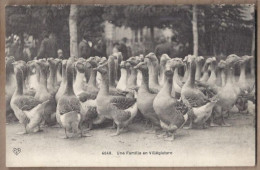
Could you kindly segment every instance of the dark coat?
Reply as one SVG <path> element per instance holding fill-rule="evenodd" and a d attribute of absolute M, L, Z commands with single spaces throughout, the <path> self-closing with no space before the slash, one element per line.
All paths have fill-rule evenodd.
<path fill-rule="evenodd" d="M 124 43 L 120 43 L 118 49 L 118 51 L 122 53 L 123 59 L 124 61 L 128 59 L 128 54 L 127 47 Z"/>
<path fill-rule="evenodd" d="M 106 51 L 106 45 L 105 41 L 101 41 L 97 42 L 97 43 L 94 47 L 94 56 L 105 57 L 107 56 Z"/>
<path fill-rule="evenodd" d="M 90 57 L 93 56 L 93 48 L 89 46 L 88 42 L 86 40 L 82 40 L 79 44 L 79 58 L 85 58 L 85 59 Z"/>
<path fill-rule="evenodd" d="M 37 59 L 44 58 L 48 58 L 52 57 L 53 58 L 57 58 L 57 43 L 55 38 L 44 38 L 41 43 L 40 48 L 38 52 Z"/>
<path fill-rule="evenodd" d="M 173 55 L 173 44 L 169 42 L 165 42 L 167 43 L 163 43 L 156 46 L 155 51 L 155 55 L 160 58 L 161 55 L 164 54 L 168 54 L 170 58 L 175 57 L 171 55 Z"/>

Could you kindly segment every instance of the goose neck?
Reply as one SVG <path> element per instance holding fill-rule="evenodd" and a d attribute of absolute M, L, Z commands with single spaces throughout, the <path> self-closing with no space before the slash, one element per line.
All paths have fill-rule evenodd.
<path fill-rule="evenodd" d="M 19 70 L 16 74 L 16 81 L 17 87 L 15 93 L 15 94 L 19 95 L 23 95 L 23 74 L 21 70 Z"/>
<path fill-rule="evenodd" d="M 96 87 L 96 79 L 97 71 L 92 69 L 91 68 L 91 72 L 90 77 L 88 83 L 88 84 Z"/>
<path fill-rule="evenodd" d="M 149 76 L 148 71 L 143 71 L 141 72 L 142 74 L 142 82 L 140 88 L 141 89 L 143 89 L 149 91 Z"/>
<path fill-rule="evenodd" d="M 175 93 L 174 88 L 172 86 L 172 81 L 173 81 L 172 77 L 168 77 L 166 76 L 165 75 L 166 79 L 162 88 L 160 91 L 160 93 L 168 96 L 171 96 L 172 91 L 174 93 Z"/>
<path fill-rule="evenodd" d="M 54 87 L 56 85 L 57 81 L 57 68 L 55 67 L 51 67 L 50 70 L 50 74 L 49 78 L 50 84 Z"/>
<path fill-rule="evenodd" d="M 149 65 L 149 84 L 159 84 L 158 79 L 158 73 L 159 71 L 158 66 L 151 65 L 150 67 Z"/>
<path fill-rule="evenodd" d="M 201 76 L 201 68 L 202 70 L 201 65 L 200 63 L 196 63 L 196 69 L 195 80 L 199 80 Z"/>
<path fill-rule="evenodd" d="M 42 92 L 42 90 L 47 91 L 47 73 L 42 70 L 41 69 L 40 75 L 40 79 L 39 88 Z"/>
<path fill-rule="evenodd" d="M 83 83 L 85 76 L 85 74 L 78 71 L 77 72 L 75 82 Z"/>
<path fill-rule="evenodd" d="M 103 96 L 110 94 L 109 93 L 109 80 L 108 75 L 104 74 L 106 75 L 101 74 L 101 84 L 99 93 Z"/>
<path fill-rule="evenodd" d="M 62 82 L 65 83 L 66 83 L 67 79 L 67 77 L 66 66 L 63 66 L 62 69 Z"/>
<path fill-rule="evenodd" d="M 241 68 L 239 80 L 242 81 L 240 80 L 245 80 L 246 78 L 246 66 L 244 62 L 241 66 Z"/>
<path fill-rule="evenodd" d="M 73 84 L 74 70 L 73 65 L 69 65 L 68 67 L 67 65 L 67 71 L 66 80 L 67 78 L 66 87 L 65 94 L 70 95 L 75 95 L 73 88 Z"/>
<path fill-rule="evenodd" d="M 191 63 L 190 68 L 188 68 L 189 72 L 189 75 L 187 83 L 190 87 L 194 87 L 195 81 L 195 76 L 196 68 L 195 64 Z"/>

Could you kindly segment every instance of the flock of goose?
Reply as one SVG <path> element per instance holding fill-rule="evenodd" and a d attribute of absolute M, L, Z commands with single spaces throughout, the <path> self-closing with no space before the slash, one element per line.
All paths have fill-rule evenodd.
<path fill-rule="evenodd" d="M 59 126 L 65 130 L 65 138 L 76 136 L 90 136 L 84 130 L 93 128 L 93 124 L 98 125 L 109 119 L 113 121 L 113 127 L 117 128 L 116 133 L 111 135 L 118 135 L 128 127 L 128 126 L 140 112 L 144 119 L 152 125 L 146 132 L 157 134 L 167 140 L 174 140 L 174 133 L 182 127 L 187 128 L 215 126 L 231 126 L 225 122 L 226 117 L 235 104 L 240 111 L 247 111 L 248 100 L 255 102 L 255 85 L 249 81 L 246 72 L 246 66 L 249 61 L 255 59 L 251 56 L 244 56 L 240 57 L 234 54 L 227 56 L 226 60 L 217 61 L 215 57 L 206 58 L 189 55 L 184 58 L 170 58 L 167 54 L 161 55 L 160 62 L 154 53 L 132 57 L 122 62 L 123 55 L 119 52 L 107 57 L 91 57 L 87 59 L 71 57 L 67 61 L 53 58 L 33 60 L 26 63 L 22 61 L 15 61 L 13 57 L 6 58 L 6 112 L 12 112 L 26 130 L 18 134 L 39 132 L 43 126 Z M 235 65 L 240 65 L 240 75 L 238 80 L 234 73 Z M 181 67 L 185 68 L 184 76 L 179 75 Z"/>

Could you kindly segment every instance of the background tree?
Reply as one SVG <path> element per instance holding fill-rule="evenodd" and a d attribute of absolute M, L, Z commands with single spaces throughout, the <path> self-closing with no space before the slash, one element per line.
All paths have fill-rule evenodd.
<path fill-rule="evenodd" d="M 197 18 L 197 6 L 195 5 L 193 5 L 192 10 L 193 17 L 192 18 L 192 23 L 193 39 L 193 56 L 194 54 L 197 58 L 198 54 L 198 33 Z"/>
<path fill-rule="evenodd" d="M 70 56 L 73 57 L 78 57 L 78 45 L 77 24 L 78 13 L 78 9 L 77 5 L 71 5 L 70 8 L 69 23 L 70 39 Z"/>
<path fill-rule="evenodd" d="M 80 41 L 83 36 L 83 35 L 87 35 L 92 41 L 96 39 L 94 38 L 101 38 L 104 31 L 104 27 L 103 24 L 104 20 L 102 16 L 103 15 L 104 7 L 99 5 L 90 5 L 86 6 L 79 6 L 78 9 L 78 22 L 77 20 L 78 26 L 78 36 L 81 37 L 77 40 Z"/>

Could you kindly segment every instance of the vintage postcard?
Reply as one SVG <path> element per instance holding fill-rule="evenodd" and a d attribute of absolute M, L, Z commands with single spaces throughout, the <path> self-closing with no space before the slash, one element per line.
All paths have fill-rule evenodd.
<path fill-rule="evenodd" d="M 256 21 L 254 4 L 176 5 L 69 5 L 6 5 L 5 10 L 5 65 L 6 73 L 5 88 L 6 110 L 6 167 L 185 167 L 256 166 L 256 77 L 255 73 L 256 49 Z"/>

